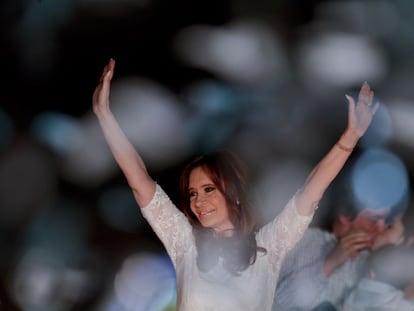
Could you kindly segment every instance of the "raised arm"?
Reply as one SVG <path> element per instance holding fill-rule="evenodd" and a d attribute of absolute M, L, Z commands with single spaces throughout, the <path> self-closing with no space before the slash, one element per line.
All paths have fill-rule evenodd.
<path fill-rule="evenodd" d="M 93 110 L 97 117 L 105 138 L 116 161 L 124 174 L 137 202 L 140 207 L 146 206 L 152 198 L 155 191 L 155 184 L 149 175 L 142 159 L 125 135 L 111 111 L 109 104 L 110 86 L 114 71 L 115 65 L 115 61 L 111 59 L 104 69 L 98 85 L 93 94 Z"/>
<path fill-rule="evenodd" d="M 379 107 L 378 102 L 373 105 L 373 98 L 374 94 L 369 85 L 365 82 L 360 89 L 357 104 L 352 97 L 347 95 L 348 105 L 348 123 L 347 128 L 338 141 L 316 166 L 310 174 L 301 190 L 296 197 L 296 204 L 301 214 L 306 215 L 310 215 L 318 205 L 324 193 L 330 184 L 338 174 L 351 154 L 354 148 L 369 126 L 375 113 Z"/>

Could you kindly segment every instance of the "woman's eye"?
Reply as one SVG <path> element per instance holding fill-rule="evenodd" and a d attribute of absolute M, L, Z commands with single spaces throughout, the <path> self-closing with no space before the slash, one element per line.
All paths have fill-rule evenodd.
<path fill-rule="evenodd" d="M 196 192 L 192 191 L 193 192 L 189 192 L 189 197 L 191 198 L 196 196 Z"/>
<path fill-rule="evenodd" d="M 206 187 L 205 190 L 205 192 L 211 192 L 215 190 L 215 187 Z"/>

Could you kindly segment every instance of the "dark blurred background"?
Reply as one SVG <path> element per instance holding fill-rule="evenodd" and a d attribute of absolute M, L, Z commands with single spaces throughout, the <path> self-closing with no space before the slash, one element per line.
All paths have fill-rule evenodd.
<path fill-rule="evenodd" d="M 91 96 L 104 66 L 111 57 L 117 60 L 111 95 L 111 106 L 122 127 L 144 158 L 151 174 L 178 205 L 178 174 L 184 163 L 194 155 L 220 148 L 233 149 L 248 163 L 252 173 L 252 195 L 257 202 L 259 219 L 264 223 L 276 215 L 304 180 L 311 169 L 341 135 L 348 121 L 345 94 L 356 95 L 363 80 L 370 83 L 382 105 L 371 127 L 337 180 L 326 194 L 313 224 L 324 226 L 331 208 L 338 204 L 351 204 L 375 208 L 394 207 L 407 210 L 406 223 L 410 226 L 414 138 L 414 3 L 408 0 L 386 1 L 232 0 L 210 1 L 168 0 L 7 0 L 0 3 L 1 25 L 0 160 L 0 310 L 92 310 L 101 311 L 154 310 L 175 310 L 174 272 L 162 246 L 141 216 L 123 176 L 114 162 L 91 110 Z"/>

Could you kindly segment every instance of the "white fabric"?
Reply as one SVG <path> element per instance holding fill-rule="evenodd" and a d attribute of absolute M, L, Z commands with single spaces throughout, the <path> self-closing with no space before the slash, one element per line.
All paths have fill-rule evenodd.
<path fill-rule="evenodd" d="M 405 299 L 402 291 L 397 289 L 392 286 L 385 283 L 365 278 L 363 278 L 345 301 L 343 311 L 414 311 L 414 302 Z"/>
<path fill-rule="evenodd" d="M 296 209 L 294 196 L 280 214 L 270 223 L 262 227 L 256 236 L 257 245 L 266 249 L 266 254 L 258 253 L 256 262 L 237 276 L 231 274 L 222 268 L 220 263 L 213 269 L 206 273 L 199 271 L 196 264 L 197 252 L 191 226 L 184 214 L 176 208 L 158 184 L 153 199 L 147 206 L 141 209 L 143 214 L 165 247 L 171 259 L 176 271 L 177 283 L 177 311 L 231 311 L 235 310 L 252 311 L 271 311 L 275 289 L 282 261 L 288 252 L 302 236 L 312 219 L 313 215 L 309 216 L 300 215 Z"/>

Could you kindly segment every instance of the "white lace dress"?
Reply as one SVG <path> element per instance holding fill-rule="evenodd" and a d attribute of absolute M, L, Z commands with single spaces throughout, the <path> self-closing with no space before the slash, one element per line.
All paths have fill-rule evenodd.
<path fill-rule="evenodd" d="M 223 268 L 220 261 L 214 268 L 207 272 L 199 272 L 196 261 L 197 251 L 191 226 L 184 214 L 179 210 L 175 206 L 158 184 L 154 196 L 148 205 L 141 209 L 143 214 L 165 247 L 175 268 L 177 281 L 177 311 L 232 311 L 236 310 L 255 311 L 271 311 L 275 289 L 281 264 L 287 253 L 302 236 L 309 224 L 313 215 L 309 216 L 300 215 L 296 209 L 294 196 L 283 210 L 273 221 L 262 227 L 256 236 L 257 245 L 263 247 L 267 250 L 266 255 L 259 252 L 255 263 L 251 265 L 238 276 L 232 275 Z"/>

